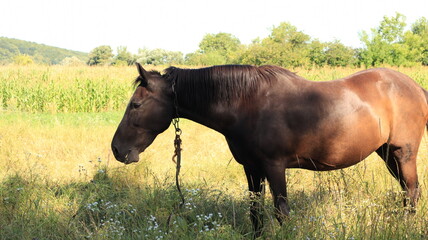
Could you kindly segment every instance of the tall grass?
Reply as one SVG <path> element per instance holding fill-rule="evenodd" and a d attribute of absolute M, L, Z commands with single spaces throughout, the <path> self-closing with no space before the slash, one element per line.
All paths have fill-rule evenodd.
<path fill-rule="evenodd" d="M 234 161 L 225 141 L 220 134 L 187 120 L 182 120 L 183 160 L 180 178 L 186 202 L 184 209 L 178 210 L 179 197 L 174 184 L 175 165 L 172 161 L 174 130 L 170 129 L 158 136 L 154 143 L 140 156 L 140 162 L 126 166 L 114 160 L 110 148 L 110 142 L 132 90 L 131 84 L 136 72 L 134 68 L 73 68 L 32 66 L 27 68 L 17 67 L 1 67 L 1 96 L 10 96 L 0 112 L 0 239 L 249 239 L 252 233 L 249 217 L 249 207 L 247 185 L 242 167 Z M 329 172 L 315 172 L 297 169 L 286 170 L 290 206 L 292 210 L 288 221 L 281 227 L 275 219 L 271 197 L 267 193 L 265 200 L 265 229 L 261 239 L 428 239 L 428 179 L 427 142 L 425 136 L 418 155 L 418 167 L 422 196 L 415 215 L 402 207 L 402 194 L 399 184 L 388 172 L 383 161 L 374 155 L 357 165 L 347 169 Z M 63 103 L 52 94 L 50 100 L 43 104 L 34 104 L 35 108 L 27 109 L 25 104 L 37 99 L 23 101 L 25 86 L 32 86 L 40 91 L 40 97 L 47 96 L 54 90 L 51 85 L 69 90 L 76 96 Z M 327 80 L 341 77 L 354 73 L 355 69 L 326 69 L 312 70 L 296 69 L 299 75 L 315 80 Z M 96 108 L 92 98 L 87 98 L 89 90 L 76 91 L 83 86 L 90 86 L 97 91 L 102 91 L 104 82 L 110 82 L 112 86 L 109 91 L 117 93 L 107 106 Z M 426 86 L 428 79 L 427 68 L 399 69 Z M 70 107 L 60 109 L 61 103 Z"/>
<path fill-rule="evenodd" d="M 176 208 L 180 200 L 174 184 L 174 165 L 172 161 L 174 130 L 170 129 L 158 136 L 153 145 L 142 154 L 140 162 L 126 166 L 113 159 L 109 146 L 114 131 L 121 116 L 121 112 L 96 114 L 50 114 L 4 113 L 0 121 L 0 239 L 247 239 L 251 237 L 248 195 L 244 171 L 233 159 L 222 136 L 213 131 L 189 121 L 182 120 L 183 158 L 181 180 L 186 203 L 182 210 Z M 262 239 L 426 239 L 428 235 L 428 177 L 427 144 L 424 138 L 419 155 L 418 171 L 423 194 L 415 214 L 411 214 L 402 207 L 402 193 L 398 183 L 388 172 L 383 161 L 374 155 L 356 166 L 343 170 L 328 172 L 314 172 L 296 169 L 287 170 L 289 200 L 292 209 L 290 218 L 282 227 L 276 222 L 271 197 L 267 193 L 265 201 L 265 230 Z M 171 214 L 171 222 L 167 221 Z"/>
<path fill-rule="evenodd" d="M 85 66 L 77 67 L 49 66 L 35 66 L 0 66 L 0 109 L 38 113 L 43 112 L 49 113 L 64 112 L 99 112 L 123 110 L 126 105 L 133 90 L 132 83 L 137 74 L 135 67 L 89 67 Z M 322 68 L 320 69 L 294 69 L 298 74 L 315 81 L 322 81 L 336 79 L 352 74 L 361 69 L 345 68 Z M 420 67 L 418 68 L 404 68 L 396 69 L 409 75 L 423 86 L 428 89 L 428 68 Z M 156 67 L 156 70 L 162 71 L 163 67 Z"/>
<path fill-rule="evenodd" d="M 30 112 L 98 112 L 116 110 L 122 109 L 128 100 L 133 89 L 131 83 L 136 74 L 135 69 L 126 67 L 121 68 L 117 67 L 105 67 L 101 68 L 93 67 L 32 66 L 19 67 L 15 66 L 0 66 L 0 104 L 3 109 Z"/>

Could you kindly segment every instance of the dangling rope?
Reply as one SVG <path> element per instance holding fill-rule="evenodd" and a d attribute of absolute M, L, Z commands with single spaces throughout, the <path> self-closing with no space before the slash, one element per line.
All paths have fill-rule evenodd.
<path fill-rule="evenodd" d="M 180 209 L 184 206 L 185 202 L 185 200 L 180 186 L 179 177 L 181 166 L 181 153 L 182 149 L 181 146 L 182 142 L 181 137 L 182 131 L 179 126 L 179 120 L 180 122 L 178 111 L 178 104 L 177 95 L 175 89 L 175 81 L 173 81 L 172 85 L 172 89 L 174 96 L 174 104 L 176 115 L 172 122 L 175 129 L 174 150 L 174 154 L 172 157 L 172 161 L 177 164 L 176 165 L 176 173 L 175 175 L 176 187 L 178 191 L 179 195 L 181 199 L 181 203 L 178 205 L 178 209 Z M 169 228 L 170 224 L 170 221 L 172 217 L 173 213 L 171 213 L 168 218 L 167 221 L 167 225 Z"/>
<path fill-rule="evenodd" d="M 177 164 L 176 165 L 176 173 L 175 177 L 176 183 L 176 187 L 179 193 L 181 200 L 181 202 L 179 206 L 179 209 L 181 209 L 185 202 L 185 200 L 181 190 L 179 181 L 179 177 L 181 166 L 181 149 L 182 151 L 181 144 L 182 144 L 181 135 L 182 131 L 179 127 L 179 119 L 177 118 L 173 120 L 173 123 L 175 130 L 174 149 L 175 147 L 173 158 L 172 156 L 172 161 Z"/>

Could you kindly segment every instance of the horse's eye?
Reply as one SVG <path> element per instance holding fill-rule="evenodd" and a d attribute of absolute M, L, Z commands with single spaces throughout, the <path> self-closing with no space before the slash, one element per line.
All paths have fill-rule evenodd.
<path fill-rule="evenodd" d="M 134 109 L 139 108 L 142 104 L 141 103 L 137 103 L 133 102 L 135 103 L 131 103 L 131 107 Z"/>

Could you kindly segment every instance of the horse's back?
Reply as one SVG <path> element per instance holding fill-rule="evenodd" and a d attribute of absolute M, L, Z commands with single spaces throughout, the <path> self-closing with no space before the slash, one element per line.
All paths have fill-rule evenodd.
<path fill-rule="evenodd" d="M 387 94 L 389 98 L 394 98 L 399 97 L 415 101 L 414 104 L 426 104 L 426 100 L 423 89 L 412 79 L 408 76 L 395 70 L 384 68 L 376 68 L 359 72 L 343 79 L 342 79 L 347 87 L 356 92 L 364 99 L 365 98 L 375 91 L 382 95 Z"/>

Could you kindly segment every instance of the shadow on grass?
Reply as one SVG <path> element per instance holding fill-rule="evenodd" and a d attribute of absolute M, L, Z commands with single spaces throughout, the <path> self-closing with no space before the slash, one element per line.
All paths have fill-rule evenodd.
<path fill-rule="evenodd" d="M 101 167 L 90 181 L 59 184 L 35 177 L 31 178 L 17 174 L 7 177 L 0 184 L 0 239 L 249 239 L 253 235 L 249 218 L 249 203 L 246 193 L 231 195 L 207 185 L 198 183 L 186 183 L 183 191 L 186 201 L 182 209 L 177 209 L 180 199 L 174 182 L 169 179 L 160 180 L 148 174 L 144 177 L 153 179 L 150 184 L 137 182 L 123 169 L 109 170 Z M 340 200 L 341 196 L 332 196 L 334 190 L 320 187 L 314 191 L 298 191 L 290 194 L 290 203 L 293 210 L 289 220 L 281 227 L 274 218 L 271 197 L 266 193 L 265 212 L 265 230 L 262 238 L 275 239 L 393 239 L 402 238 L 423 239 L 427 236 L 425 231 L 427 224 L 426 215 L 415 217 L 405 215 L 403 211 L 394 213 L 376 203 L 372 206 L 352 206 L 352 199 L 344 201 Z M 332 212 L 328 205 L 343 204 L 348 205 Z M 355 214 L 352 221 L 346 218 Z"/>
<path fill-rule="evenodd" d="M 134 181 L 124 172 L 120 170 L 110 172 L 106 169 L 99 169 L 90 181 L 84 182 L 74 182 L 67 184 L 60 184 L 41 179 L 29 179 L 25 176 L 17 175 L 7 177 L 0 184 L 0 198 L 2 202 L 0 206 L 0 239 L 196 239 L 242 239 L 251 233 L 247 210 L 248 203 L 243 199 L 237 199 L 221 192 L 204 188 L 195 184 L 192 188 L 183 189 L 186 201 L 182 209 L 177 209 L 180 198 L 173 182 L 167 180 L 160 182 L 154 179 L 152 184 L 142 184 Z M 168 218 L 171 219 L 168 226 Z"/>

